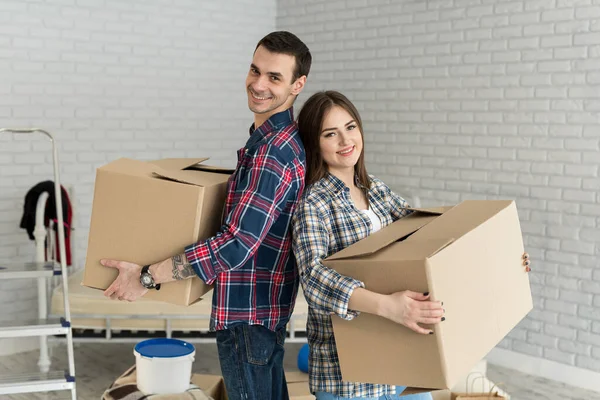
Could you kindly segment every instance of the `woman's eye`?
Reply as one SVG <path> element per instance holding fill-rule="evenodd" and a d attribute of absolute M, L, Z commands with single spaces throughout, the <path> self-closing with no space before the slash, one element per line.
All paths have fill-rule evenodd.
<path fill-rule="evenodd" d="M 325 136 L 326 138 L 333 137 L 335 134 L 335 132 L 328 132 L 330 133 L 326 133 Z"/>
<path fill-rule="evenodd" d="M 358 126 L 354 125 L 350 125 L 346 128 L 349 130 L 353 130 Z"/>

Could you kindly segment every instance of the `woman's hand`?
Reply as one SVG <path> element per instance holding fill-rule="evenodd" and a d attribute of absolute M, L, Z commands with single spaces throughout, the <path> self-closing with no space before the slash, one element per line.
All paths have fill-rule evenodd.
<path fill-rule="evenodd" d="M 525 266 L 525 270 L 526 272 L 530 272 L 531 270 L 530 265 L 531 263 L 529 258 L 529 254 L 526 252 L 525 252 L 522 257 L 523 259 L 523 266 Z"/>
<path fill-rule="evenodd" d="M 436 324 L 446 319 L 443 316 L 445 311 L 442 307 L 442 303 L 438 301 L 429 301 L 430 294 L 413 292 L 407 291 L 398 292 L 385 296 L 382 306 L 381 316 L 403 325 L 416 332 L 422 334 L 433 334 L 432 330 L 423 328 L 418 324 Z"/>

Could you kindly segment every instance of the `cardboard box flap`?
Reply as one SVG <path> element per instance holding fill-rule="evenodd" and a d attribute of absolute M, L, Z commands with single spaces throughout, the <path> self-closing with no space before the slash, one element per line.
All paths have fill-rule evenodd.
<path fill-rule="evenodd" d="M 135 176 L 141 176 L 152 177 L 152 174 L 155 168 L 152 164 L 142 161 L 126 158 L 120 158 L 98 168 L 98 170 L 120 173 Z"/>
<path fill-rule="evenodd" d="M 438 391 L 434 388 L 420 388 L 408 387 L 398 396 L 403 397 L 408 396 L 416 394 L 431 392 Z M 432 398 L 435 400 L 437 398 L 432 394 Z"/>
<path fill-rule="evenodd" d="M 171 171 L 164 170 L 160 171 L 154 171 L 152 175 L 156 178 L 165 179 L 181 183 L 186 184 L 197 186 L 205 186 L 206 182 L 202 181 L 203 180 L 196 176 L 195 177 L 193 172 L 187 171 Z"/>
<path fill-rule="evenodd" d="M 406 209 L 412 210 L 417 212 L 421 212 L 431 214 L 440 215 L 448 211 L 454 207 L 456 206 L 441 206 L 439 207 L 421 208 L 417 208 L 409 207 Z"/>
<path fill-rule="evenodd" d="M 213 166 L 201 164 L 196 164 L 198 165 L 193 165 L 187 168 L 188 169 L 194 170 L 211 172 L 215 173 L 219 173 L 232 174 L 236 170 L 231 168 Z"/>
<path fill-rule="evenodd" d="M 204 171 L 218 173 L 232 174 L 235 170 L 231 168 L 228 168 L 208 165 L 202 164 L 209 159 L 209 156 L 204 158 L 170 158 L 151 161 L 152 164 L 160 167 L 165 170 L 175 171 L 180 170 L 191 170 Z"/>
<path fill-rule="evenodd" d="M 154 162 L 153 177 L 170 180 L 181 183 L 204 187 L 220 184 L 226 182 L 231 171 L 224 168 L 208 166 L 199 166 L 200 163 L 207 160 L 208 158 L 200 159 L 165 159 Z"/>
<path fill-rule="evenodd" d="M 439 239 L 412 241 L 404 241 L 392 244 L 381 250 L 377 254 L 377 261 L 399 261 L 422 260 L 433 256 L 455 241 L 453 238 L 441 238 Z"/>
<path fill-rule="evenodd" d="M 407 241 L 416 241 L 425 239 L 442 238 L 453 238 L 457 240 L 478 226 L 491 218 L 514 203 L 512 200 L 465 200 L 446 212 L 433 223 L 411 236 Z"/>
<path fill-rule="evenodd" d="M 360 256 L 371 254 L 378 251 L 394 242 L 407 236 L 436 219 L 438 215 L 431 214 L 420 212 L 416 212 L 391 224 L 369 236 L 338 252 L 327 258 L 327 260 L 335 260 Z"/>
<path fill-rule="evenodd" d="M 152 176 L 158 178 L 165 179 L 181 183 L 203 187 L 207 187 L 227 182 L 229 175 L 198 170 L 186 170 L 176 171 L 158 170 L 156 166 Z"/>
<path fill-rule="evenodd" d="M 210 158 L 206 157 L 204 158 L 171 158 L 155 160 L 150 162 L 152 164 L 158 166 L 162 169 L 171 171 L 172 170 L 177 171 L 192 167 L 205 161 Z"/>

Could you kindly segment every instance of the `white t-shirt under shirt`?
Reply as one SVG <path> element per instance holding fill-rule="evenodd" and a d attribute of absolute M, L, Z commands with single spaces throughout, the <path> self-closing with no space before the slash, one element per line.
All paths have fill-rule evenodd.
<path fill-rule="evenodd" d="M 371 221 L 372 225 L 372 229 L 371 234 L 381 229 L 381 222 L 379 218 L 372 209 L 370 206 L 368 210 L 361 210 L 361 213 L 362 212 L 368 216 Z"/>

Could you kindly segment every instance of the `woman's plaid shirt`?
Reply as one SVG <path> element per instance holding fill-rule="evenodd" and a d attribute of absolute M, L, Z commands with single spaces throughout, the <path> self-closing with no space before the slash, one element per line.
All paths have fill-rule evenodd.
<path fill-rule="evenodd" d="M 359 313 L 348 309 L 348 303 L 353 290 L 358 287 L 364 287 L 364 283 L 340 274 L 322 264 L 322 260 L 371 234 L 372 227 L 369 217 L 355 207 L 351 199 L 349 189 L 341 180 L 330 174 L 306 189 L 298 205 L 292 222 L 293 230 L 293 249 L 300 275 L 300 280 L 309 308 L 307 331 L 310 353 L 309 360 L 310 388 L 312 392 L 325 392 L 345 397 L 377 397 L 387 394 L 395 394 L 394 386 L 342 381 L 331 318 L 353 319 Z M 410 213 L 405 200 L 391 191 L 389 187 L 376 178 L 371 177 L 371 186 L 368 192 L 370 206 L 380 219 L 383 227 Z"/>

